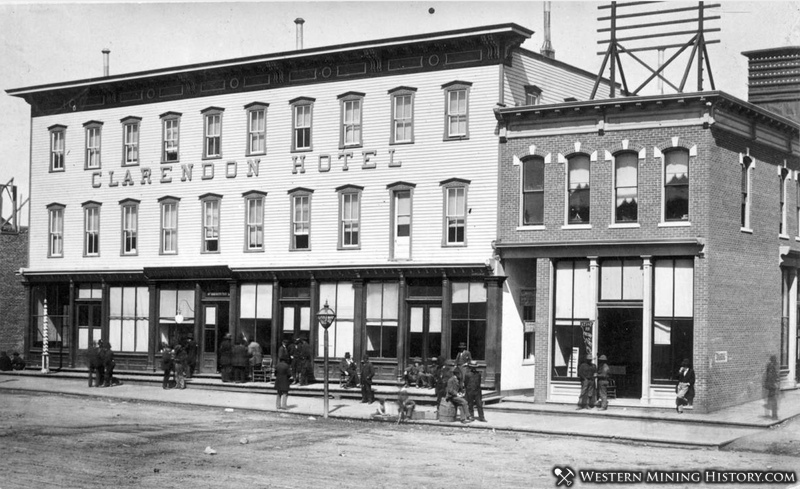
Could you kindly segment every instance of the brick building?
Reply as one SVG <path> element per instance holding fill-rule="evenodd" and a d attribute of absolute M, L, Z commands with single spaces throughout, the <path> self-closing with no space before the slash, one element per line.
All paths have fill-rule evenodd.
<path fill-rule="evenodd" d="M 504 383 L 518 389 L 535 388 L 535 401 L 576 402 L 580 387 L 576 368 L 585 354 L 608 355 L 618 405 L 674 406 L 675 376 L 682 360 L 688 358 L 697 372 L 695 409 L 710 411 L 762 397 L 762 376 L 771 354 L 779 358 L 785 388 L 798 385 L 798 268 L 800 264 L 800 124 L 774 108 L 797 103 L 800 86 L 788 74 L 797 64 L 799 49 L 746 53 L 751 59 L 751 104 L 719 91 L 496 109 L 501 139 L 500 190 L 496 252 L 507 278 L 503 309 Z M 510 350 L 522 338 L 526 349 Z M 526 371 L 535 369 L 535 383 Z"/>
<path fill-rule="evenodd" d="M 4 226 L 0 233 L 0 254 L 2 258 L 0 262 L 0 319 L 0 350 L 7 351 L 10 356 L 12 352 L 24 352 L 24 339 L 27 323 L 27 300 L 19 271 L 28 265 L 28 227 L 13 228 Z"/>

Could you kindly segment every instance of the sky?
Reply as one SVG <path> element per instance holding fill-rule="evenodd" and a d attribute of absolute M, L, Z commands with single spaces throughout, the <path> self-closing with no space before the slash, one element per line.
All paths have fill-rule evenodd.
<path fill-rule="evenodd" d="M 40 2 L 0 0 L 0 135 L 0 186 L 13 178 L 23 201 L 28 197 L 30 109 L 25 100 L 5 94 L 5 90 L 103 76 L 103 48 L 110 49 L 110 71 L 112 75 L 291 50 L 295 48 L 295 18 L 304 18 L 304 48 L 514 22 L 536 32 L 522 47 L 539 53 L 543 40 L 543 2 L 489 1 L 470 2 L 464 1 L 400 2 L 393 1 L 231 2 L 165 2 L 151 1 L 102 3 L 56 1 Z M 722 16 L 708 26 L 722 29 L 705 37 L 722 41 L 707 47 L 716 89 L 747 100 L 747 58 L 740 54 L 745 51 L 785 46 L 800 46 L 800 2 L 722 1 L 708 14 Z M 598 19 L 609 11 L 596 8 L 611 2 L 551 2 L 552 45 L 557 59 L 596 74 L 600 70 L 605 46 L 597 43 L 609 34 L 596 32 L 609 24 Z M 640 85 L 646 77 L 633 59 L 623 56 L 622 63 L 631 89 Z M 676 62 L 669 78 L 677 85 L 688 61 L 688 50 Z M 697 2 L 666 2 L 657 6 L 629 7 L 626 12 L 645 9 L 696 6 Z M 647 41 L 653 44 L 687 42 L 687 35 L 666 41 L 659 39 Z M 655 53 L 636 53 L 649 64 L 656 66 Z M 692 70 L 685 92 L 696 91 L 696 76 Z M 658 93 L 655 83 L 644 90 L 642 94 Z M 8 217 L 10 205 L 3 204 L 3 217 Z M 27 223 L 27 206 L 22 213 L 22 224 Z M 690 25 L 685 24 L 674 30 L 690 30 Z M 630 30 L 626 35 L 645 34 Z M 666 51 L 667 60 L 674 51 Z"/>

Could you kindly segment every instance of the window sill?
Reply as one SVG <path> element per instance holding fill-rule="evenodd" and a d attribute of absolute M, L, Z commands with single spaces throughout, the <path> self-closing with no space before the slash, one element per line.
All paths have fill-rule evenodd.
<path fill-rule="evenodd" d="M 519 226 L 515 229 L 518 231 L 531 231 L 546 230 L 546 226 L 542 225 L 522 225 L 524 226 Z"/>
<path fill-rule="evenodd" d="M 358 246 L 343 246 L 339 245 L 341 246 L 337 246 L 337 250 L 340 251 L 353 251 L 360 250 L 360 245 Z"/>
<path fill-rule="evenodd" d="M 414 143 L 413 139 L 412 141 L 390 142 L 390 146 L 394 146 L 409 145 L 414 144 Z"/>
<path fill-rule="evenodd" d="M 467 243 L 444 243 L 443 245 L 442 243 L 442 248 L 463 248 L 467 247 Z"/>
<path fill-rule="evenodd" d="M 249 249 L 249 248 L 244 250 L 245 253 L 263 253 L 264 251 L 264 249 L 263 248 L 257 249 Z"/>
<path fill-rule="evenodd" d="M 445 136 L 442 140 L 446 142 L 449 141 L 454 141 L 469 140 L 469 136 Z"/>
<path fill-rule="evenodd" d="M 161 164 L 161 165 L 176 164 L 180 164 L 180 160 L 176 160 L 164 161 L 162 159 Z"/>
<path fill-rule="evenodd" d="M 85 167 L 84 170 L 87 171 L 93 171 L 102 170 L 102 167 Z"/>
<path fill-rule="evenodd" d="M 215 155 L 213 156 L 203 156 L 202 159 L 203 161 L 212 160 L 220 160 L 224 158 L 220 155 Z"/>
<path fill-rule="evenodd" d="M 289 249 L 290 252 L 310 252 L 311 250 L 310 248 L 307 248 L 303 249 Z"/>
<path fill-rule="evenodd" d="M 535 366 L 535 359 L 525 359 L 522 361 L 522 365 L 525 366 Z"/>
<path fill-rule="evenodd" d="M 220 251 L 201 251 L 201 255 L 217 255 L 221 253 Z"/>
<path fill-rule="evenodd" d="M 120 166 L 125 167 L 136 167 L 140 166 L 140 164 L 139 162 L 136 162 L 132 163 L 124 163 Z"/>
<path fill-rule="evenodd" d="M 790 238 L 790 236 L 786 234 L 780 234 L 779 237 L 779 239 L 785 240 L 789 240 Z"/>
<path fill-rule="evenodd" d="M 745 227 L 741 227 L 740 230 L 742 232 L 750 234 L 753 234 L 753 230 L 750 228 Z"/>
<path fill-rule="evenodd" d="M 266 152 L 256 152 L 254 153 L 246 153 L 245 155 L 246 157 L 265 156 L 266 154 Z"/>
<path fill-rule="evenodd" d="M 642 224 L 638 223 L 614 223 L 616 224 L 611 224 L 607 227 L 610 229 L 633 228 L 640 228 Z"/>
<path fill-rule="evenodd" d="M 568 225 L 564 225 L 560 228 L 563 230 L 573 230 L 588 229 L 592 229 L 592 225 L 590 224 L 566 224 Z"/>
<path fill-rule="evenodd" d="M 312 148 L 308 148 L 298 149 L 293 148 L 291 151 L 291 153 L 310 153 L 312 150 Z"/>
<path fill-rule="evenodd" d="M 658 227 L 666 228 L 667 227 L 691 227 L 691 222 L 687 221 L 677 221 L 673 222 L 672 221 L 668 222 L 659 222 Z"/>
<path fill-rule="evenodd" d="M 120 256 L 123 257 L 133 257 L 138 256 L 138 253 L 121 253 Z"/>
<path fill-rule="evenodd" d="M 352 144 L 350 145 L 341 146 L 338 148 L 342 151 L 364 148 L 362 144 Z"/>
<path fill-rule="evenodd" d="M 65 169 L 63 168 L 59 169 L 50 169 L 49 172 L 52 173 L 60 173 L 65 172 Z"/>

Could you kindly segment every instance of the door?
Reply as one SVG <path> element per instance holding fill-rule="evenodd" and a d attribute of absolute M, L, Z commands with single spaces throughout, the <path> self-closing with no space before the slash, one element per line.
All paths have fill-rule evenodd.
<path fill-rule="evenodd" d="M 228 303 L 215 303 L 213 304 L 204 304 L 202 308 L 203 314 L 202 318 L 203 324 L 203 354 L 201 364 L 202 373 L 215 373 L 218 369 L 218 348 L 224 337 L 229 331 Z"/>
<path fill-rule="evenodd" d="M 617 398 L 641 398 L 642 368 L 642 308 L 598 308 L 598 347 L 597 356 L 604 355 L 608 358 L 608 364 L 611 370 L 612 378 L 616 384 Z"/>
<path fill-rule="evenodd" d="M 422 305 L 411 305 L 409 309 L 409 330 L 408 357 L 412 359 L 415 358 L 421 358 L 423 365 L 429 358 L 441 355 L 442 320 L 442 312 L 441 305 L 426 304 Z"/>
<path fill-rule="evenodd" d="M 287 304 L 284 303 L 282 307 L 282 315 L 283 323 L 281 339 L 286 339 L 290 342 L 293 342 L 295 337 L 304 337 L 306 341 L 310 341 L 310 307 L 307 303 Z"/>
<path fill-rule="evenodd" d="M 86 357 L 86 351 L 91 344 L 101 339 L 101 303 L 97 302 L 76 303 L 77 313 L 78 341 L 78 353 L 77 364 L 83 366 L 87 366 Z"/>

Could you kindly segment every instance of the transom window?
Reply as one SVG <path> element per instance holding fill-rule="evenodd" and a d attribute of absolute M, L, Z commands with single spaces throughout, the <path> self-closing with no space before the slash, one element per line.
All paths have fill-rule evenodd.
<path fill-rule="evenodd" d="M 341 111 L 340 147 L 362 146 L 362 105 L 364 94 L 356 92 L 349 92 L 339 96 Z"/>
<path fill-rule="evenodd" d="M 96 169 L 101 167 L 101 163 L 100 159 L 101 153 L 101 134 L 102 122 L 94 121 L 90 121 L 84 124 L 86 131 L 86 160 L 85 164 L 87 169 Z"/>
<path fill-rule="evenodd" d="M 268 103 L 255 102 L 244 106 L 247 111 L 248 123 L 248 140 L 247 151 L 248 155 L 262 154 L 266 153 L 266 115 Z"/>
<path fill-rule="evenodd" d="M 312 148 L 312 125 L 313 103 L 315 99 L 306 97 L 300 97 L 289 102 L 293 109 L 293 123 L 292 146 L 292 151 L 310 151 Z"/>
<path fill-rule="evenodd" d="M 139 164 L 139 131 L 141 118 L 130 116 L 121 120 L 123 127 L 123 166 L 130 165 L 135 165 Z"/>
<path fill-rule="evenodd" d="M 665 175 L 664 204 L 665 202 L 664 217 L 665 221 L 689 221 L 689 151 L 681 148 L 667 150 L 664 153 L 665 165 L 664 167 Z"/>
<path fill-rule="evenodd" d="M 202 226 L 203 230 L 202 243 L 202 251 L 205 253 L 215 253 L 220 251 L 220 219 L 221 195 L 213 194 L 205 194 L 200 197 L 203 212 L 202 217 Z"/>
<path fill-rule="evenodd" d="M 445 139 L 464 139 L 469 137 L 468 128 L 468 100 L 471 83 L 467 82 L 456 81 L 447 84 L 442 87 L 445 92 Z"/>
<path fill-rule="evenodd" d="M 543 225 L 544 207 L 544 178 L 545 166 L 544 159 L 535 155 L 522 161 L 522 225 Z"/>
<path fill-rule="evenodd" d="M 180 113 L 172 112 L 168 112 L 161 115 L 163 127 L 163 145 L 162 162 L 177 162 L 179 159 L 179 153 Z"/>
<path fill-rule="evenodd" d="M 588 224 L 590 221 L 590 159 L 588 155 L 584 154 L 578 154 L 568 158 L 568 216 L 567 220 L 568 224 Z"/>
<path fill-rule="evenodd" d="M 60 125 L 54 125 L 49 128 L 51 145 L 50 154 L 50 171 L 65 171 L 65 138 L 66 126 Z"/>
<path fill-rule="evenodd" d="M 83 203 L 85 220 L 84 243 L 84 256 L 99 256 L 100 208 L 100 204 L 95 202 L 90 202 Z"/>
<path fill-rule="evenodd" d="M 414 138 L 413 124 L 414 98 L 417 88 L 406 87 L 399 87 L 389 91 L 391 98 L 391 120 L 392 122 L 390 144 L 414 143 Z"/>
<path fill-rule="evenodd" d="M 623 152 L 614 156 L 615 176 L 615 222 L 620 223 L 632 223 L 638 221 L 638 154 L 633 152 Z"/>
<path fill-rule="evenodd" d="M 217 158 L 222 156 L 221 145 L 222 117 L 222 113 L 224 109 L 216 107 L 209 107 L 200 112 L 204 115 L 204 158 Z"/>

